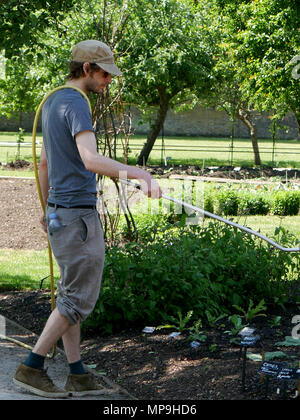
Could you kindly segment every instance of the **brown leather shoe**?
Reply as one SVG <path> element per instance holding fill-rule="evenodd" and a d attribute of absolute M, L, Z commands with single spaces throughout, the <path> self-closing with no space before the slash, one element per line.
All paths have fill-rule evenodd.
<path fill-rule="evenodd" d="M 68 392 L 57 387 L 54 384 L 47 374 L 45 370 L 39 369 L 35 369 L 27 366 L 21 363 L 14 376 L 13 381 L 16 385 L 37 395 L 48 398 L 64 398 L 68 397 Z"/>
<path fill-rule="evenodd" d="M 84 374 L 68 374 L 67 381 L 64 389 L 70 393 L 73 396 L 96 395 L 100 395 L 105 393 L 105 389 L 101 385 L 97 384 L 92 374 L 90 373 Z"/>

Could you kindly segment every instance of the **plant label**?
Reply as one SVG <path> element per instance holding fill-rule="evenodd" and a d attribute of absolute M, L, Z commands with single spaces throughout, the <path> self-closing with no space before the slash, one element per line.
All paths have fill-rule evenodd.
<path fill-rule="evenodd" d="M 142 331 L 142 332 L 147 333 L 153 333 L 155 331 L 155 327 L 148 327 L 146 326 Z"/>
<path fill-rule="evenodd" d="M 300 369 L 292 368 L 282 368 L 279 372 L 277 376 L 277 379 L 284 380 L 295 380 L 300 379 Z"/>
<path fill-rule="evenodd" d="M 261 336 L 257 336 L 247 335 L 246 336 L 245 335 L 240 343 L 241 346 L 250 347 L 252 347 L 259 341 L 260 337 Z"/>
<path fill-rule="evenodd" d="M 255 328 L 245 327 L 238 333 L 243 337 L 253 335 L 253 334 L 256 330 Z"/>
<path fill-rule="evenodd" d="M 278 374 L 283 367 L 283 364 L 281 363 L 275 362 L 269 363 L 271 362 L 263 362 L 259 370 L 259 372 L 264 374 L 265 375 L 276 376 L 276 378 Z"/>
<path fill-rule="evenodd" d="M 182 333 L 178 332 L 174 332 L 170 334 L 169 335 L 170 338 L 174 338 L 180 335 Z"/>

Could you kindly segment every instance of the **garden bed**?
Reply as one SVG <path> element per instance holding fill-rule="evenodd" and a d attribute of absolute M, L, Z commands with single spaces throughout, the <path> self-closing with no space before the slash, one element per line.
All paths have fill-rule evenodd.
<path fill-rule="evenodd" d="M 187 340 L 188 336 L 186 332 L 172 339 L 168 335 L 175 330 L 169 329 L 155 330 L 152 334 L 142 333 L 143 325 L 132 330 L 115 334 L 111 336 L 98 335 L 87 330 L 82 337 L 82 354 L 84 362 L 106 375 L 139 399 L 148 400 L 186 400 L 190 399 L 203 400 L 208 399 L 243 400 L 274 399 L 283 398 L 283 393 L 277 394 L 277 388 L 283 384 L 271 379 L 268 395 L 265 394 L 265 384 L 259 384 L 258 368 L 261 363 L 247 360 L 245 390 L 241 388 L 242 368 L 242 358 L 239 359 L 239 345 L 230 342 L 231 336 L 226 333 L 232 326 L 227 318 L 213 326 L 203 325 L 203 330 L 208 338 L 196 348 L 191 348 Z M 41 211 L 34 180 L 7 180 L 1 179 L 0 195 L 2 224 L 0 239 L 0 248 L 41 249 L 47 247 L 47 240 L 39 225 Z M 50 313 L 50 299 L 48 290 L 0 292 L 0 313 L 37 334 L 41 332 L 45 322 Z M 255 318 L 252 323 L 257 328 L 264 350 L 268 352 L 281 351 L 286 355 L 284 360 L 290 365 L 296 366 L 299 359 L 299 347 L 287 347 L 275 345 L 284 340 L 284 336 L 290 336 L 293 327 L 292 320 L 293 316 L 299 314 L 299 307 L 288 306 L 286 312 L 266 313 L 267 316 Z M 296 386 L 295 382 L 289 382 L 285 398 L 294 400 Z M 281 316 L 280 324 L 271 326 L 271 322 L 275 316 Z M 249 352 L 261 354 L 261 347 L 249 348 Z"/>
<path fill-rule="evenodd" d="M 142 328 L 108 336 L 89 335 L 88 331 L 83 334 L 81 348 L 84 362 L 120 385 L 137 398 L 143 400 L 230 400 L 295 399 L 296 382 L 288 383 L 287 395 L 283 396 L 283 383 L 275 379 L 271 379 L 267 396 L 265 383 L 260 384 L 258 370 L 261 363 L 247 360 L 246 369 L 245 390 L 242 389 L 242 360 L 239 356 L 240 346 L 230 342 L 231 336 L 224 332 L 233 327 L 224 319 L 213 327 L 205 326 L 203 329 L 208 338 L 196 348 L 191 348 L 187 340 L 188 334 L 184 333 L 174 338 L 168 336 L 174 329 L 155 330 L 152 334 L 143 333 Z M 50 314 L 49 291 L 36 291 L 10 292 L 0 292 L 0 313 L 37 334 L 41 332 L 45 321 Z M 285 336 L 290 336 L 294 326 L 291 322 L 292 318 L 297 312 L 297 308 L 291 307 L 282 314 L 280 325 L 271 327 L 269 322 L 274 319 L 275 314 L 270 314 L 266 317 L 258 317 L 250 324 L 257 328 L 256 333 L 260 335 L 263 348 L 267 352 L 282 351 L 286 356 L 284 360 L 290 365 L 297 365 L 299 358 L 299 347 L 276 346 L 276 342 L 281 342 Z M 248 353 L 262 354 L 260 346 L 248 349 Z M 282 393 L 276 394 L 279 386 Z"/>

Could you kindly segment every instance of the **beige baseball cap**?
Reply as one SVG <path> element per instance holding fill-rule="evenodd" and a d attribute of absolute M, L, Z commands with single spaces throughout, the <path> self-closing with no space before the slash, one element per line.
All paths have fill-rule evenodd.
<path fill-rule="evenodd" d="M 105 71 L 113 75 L 120 76 L 123 74 L 119 69 L 114 63 L 114 59 L 113 54 L 109 46 L 102 42 L 97 40 L 86 40 L 80 42 L 76 44 L 72 52 L 72 60 L 79 62 L 88 62 L 97 64 L 101 68 Z"/>

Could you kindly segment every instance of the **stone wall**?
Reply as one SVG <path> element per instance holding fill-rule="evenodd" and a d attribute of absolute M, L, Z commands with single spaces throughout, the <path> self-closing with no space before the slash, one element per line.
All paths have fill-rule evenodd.
<path fill-rule="evenodd" d="M 193 110 L 176 114 L 171 111 L 168 112 L 164 127 L 164 134 L 176 136 L 198 136 L 221 137 L 226 137 L 230 136 L 231 130 L 231 123 L 226 113 L 200 107 L 197 107 Z M 286 116 L 282 122 L 287 127 L 278 131 L 277 138 L 284 139 L 299 139 L 296 121 L 294 115 L 291 113 Z M 267 114 L 260 114 L 256 113 L 255 118 L 259 138 L 271 138 L 270 127 L 271 121 Z M 0 131 L 18 131 L 19 125 L 19 117 L 8 119 L 0 116 Z M 149 128 L 148 124 L 139 125 L 140 113 L 135 109 L 131 107 L 132 117 L 132 123 L 137 134 L 147 134 Z M 22 127 L 28 132 L 32 131 L 34 116 L 34 112 L 22 115 L 21 122 Z M 235 125 L 235 137 L 242 138 L 249 138 L 249 132 L 247 128 L 241 121 L 237 121 Z M 41 118 L 38 125 L 38 131 L 41 131 Z"/>
<path fill-rule="evenodd" d="M 176 114 L 169 110 L 164 125 L 164 135 L 190 136 L 227 137 L 231 135 L 231 128 L 232 124 L 225 112 L 217 111 L 216 110 L 197 107 L 193 110 Z M 277 138 L 284 139 L 295 139 L 299 138 L 296 120 L 294 114 L 290 113 L 283 119 L 282 124 L 286 127 L 277 131 Z M 265 138 L 267 139 L 272 137 L 270 131 L 271 121 L 267 114 L 261 114 L 257 113 L 253 115 L 256 124 L 259 138 Z M 235 137 L 242 138 L 249 138 L 249 131 L 243 122 L 239 120 L 235 122 L 234 133 Z M 149 128 L 148 124 L 137 126 L 139 115 L 138 111 L 132 109 L 133 119 L 133 126 L 136 127 L 136 133 L 145 134 L 148 132 Z"/>

